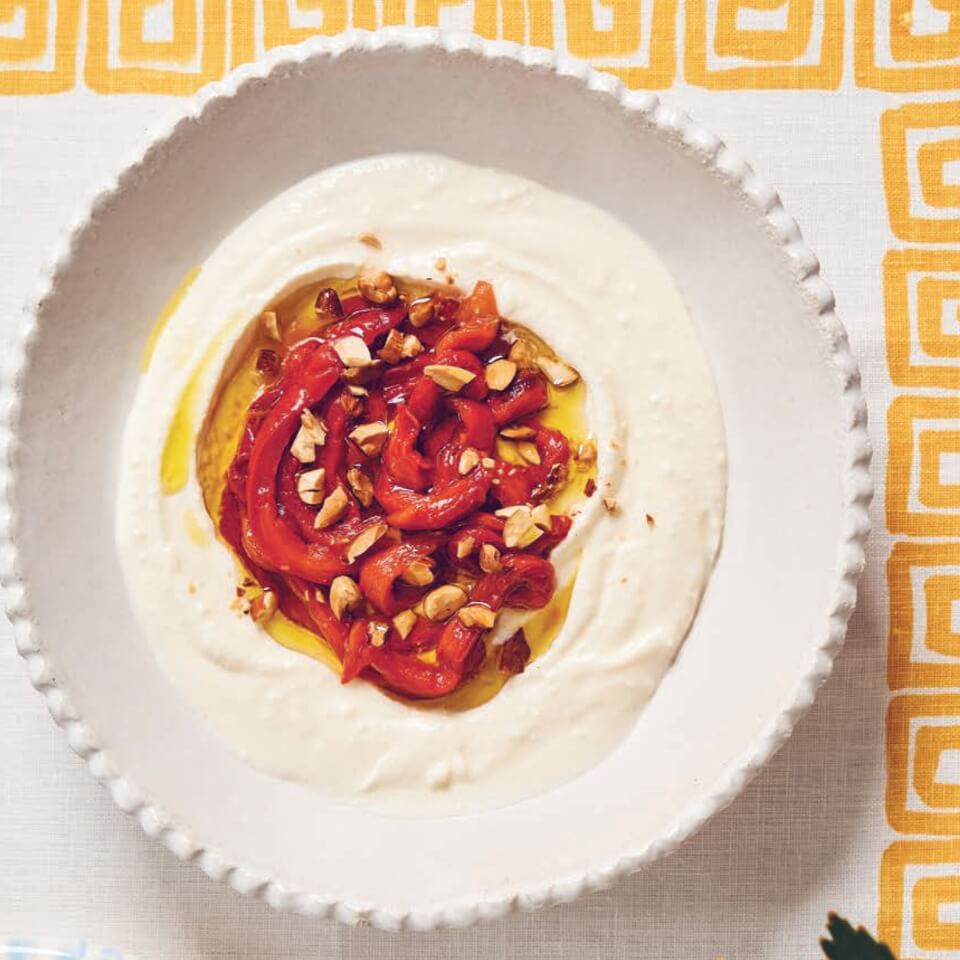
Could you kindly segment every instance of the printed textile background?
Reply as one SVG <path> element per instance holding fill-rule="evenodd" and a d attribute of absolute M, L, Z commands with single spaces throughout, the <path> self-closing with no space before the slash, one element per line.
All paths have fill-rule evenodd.
<path fill-rule="evenodd" d="M 82 769 L 30 688 L 5 623 L 0 667 L 0 931 L 95 940 L 149 958 L 237 957 L 472 958 L 764 958 L 813 955 L 827 909 L 835 908 L 876 930 L 904 960 L 960 956 L 960 1 L 951 0 L 0 0 L 0 322 L 9 325 L 82 198 L 122 164 L 152 125 L 179 109 L 183 97 L 270 49 L 314 35 L 396 24 L 434 25 L 563 50 L 618 75 L 630 86 L 658 91 L 718 133 L 776 187 L 820 258 L 860 361 L 868 397 L 878 487 L 870 560 L 847 646 L 810 716 L 744 796 L 673 857 L 610 890 L 571 905 L 457 932 L 396 936 L 279 915 L 212 883 L 144 838 Z M 786 539 L 780 562 L 789 576 L 790 552 Z"/>

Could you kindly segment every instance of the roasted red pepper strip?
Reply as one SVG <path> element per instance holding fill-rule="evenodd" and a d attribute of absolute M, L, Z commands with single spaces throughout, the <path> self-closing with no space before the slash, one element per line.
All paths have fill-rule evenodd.
<path fill-rule="evenodd" d="M 394 429 L 385 446 L 383 453 L 383 462 L 385 470 L 396 485 L 420 492 L 427 490 L 431 477 L 431 465 L 429 460 L 415 448 L 420 434 L 420 422 L 407 406 L 400 406 L 397 411 L 394 423 Z"/>
<path fill-rule="evenodd" d="M 520 371 L 507 389 L 501 393 L 495 393 L 490 397 L 489 404 L 497 426 L 503 426 L 545 408 L 549 402 L 549 396 L 546 381 L 541 375 L 532 371 Z"/>
<path fill-rule="evenodd" d="M 360 567 L 360 588 L 364 596 L 384 615 L 390 617 L 414 605 L 424 591 L 405 585 L 400 586 L 406 595 L 398 595 L 396 582 L 413 561 L 426 559 L 442 544 L 444 537 L 441 532 L 416 536 L 388 547 L 363 560 Z"/>
<path fill-rule="evenodd" d="M 451 525 L 478 508 L 485 500 L 493 478 L 493 471 L 479 466 L 469 474 L 441 489 L 422 494 L 396 488 L 389 484 L 389 479 L 384 485 L 385 471 L 379 473 L 375 487 L 375 497 L 389 512 L 386 518 L 388 524 L 401 530 L 431 530 Z"/>

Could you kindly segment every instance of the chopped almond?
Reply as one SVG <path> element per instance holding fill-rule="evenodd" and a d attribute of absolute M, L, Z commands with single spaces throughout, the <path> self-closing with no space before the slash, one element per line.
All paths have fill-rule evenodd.
<path fill-rule="evenodd" d="M 350 467 L 347 472 L 347 481 L 352 491 L 360 503 L 365 507 L 369 507 L 373 501 L 374 491 L 373 484 L 370 478 L 361 467 Z"/>
<path fill-rule="evenodd" d="M 432 296 L 414 300 L 409 306 L 408 311 L 408 318 L 410 325 L 416 328 L 424 327 L 434 319 L 436 314 L 436 302 Z"/>
<path fill-rule="evenodd" d="M 446 620 L 467 602 L 467 593 L 461 588 L 451 583 L 440 587 L 427 594 L 423 600 L 424 616 L 433 621 Z"/>
<path fill-rule="evenodd" d="M 378 357 L 391 365 L 399 363 L 403 356 L 404 335 L 394 328 L 389 332 L 383 346 L 377 353 Z"/>
<path fill-rule="evenodd" d="M 534 443 L 527 441 L 521 441 L 516 444 L 517 450 L 523 459 L 529 463 L 535 465 L 539 465 L 542 461 L 538 449 Z"/>
<path fill-rule="evenodd" d="M 474 448 L 468 446 L 461 454 L 458 464 L 458 471 L 461 476 L 469 474 L 480 462 L 481 458 L 479 452 Z"/>
<path fill-rule="evenodd" d="M 517 364 L 507 359 L 499 359 L 488 365 L 485 370 L 485 379 L 488 386 L 491 390 L 498 391 L 504 390 L 510 385 L 517 373 Z"/>
<path fill-rule="evenodd" d="M 348 563 L 353 563 L 373 546 L 387 531 L 387 524 L 381 522 L 365 528 L 348 546 L 345 555 Z"/>
<path fill-rule="evenodd" d="M 364 398 L 369 395 L 369 391 L 364 387 L 358 384 L 348 384 L 346 389 L 351 396 L 360 398 Z"/>
<path fill-rule="evenodd" d="M 402 639 L 406 639 L 416 623 L 417 617 L 413 610 L 408 609 L 396 615 L 392 621 L 394 627 Z"/>
<path fill-rule="evenodd" d="M 439 256 L 435 261 L 434 265 L 436 270 L 441 273 L 446 271 L 447 267 L 447 262 L 445 257 Z"/>
<path fill-rule="evenodd" d="M 529 506 L 522 504 L 517 504 L 499 508 L 495 512 L 495 516 L 503 518 L 509 518 L 516 512 L 520 510 L 531 510 Z"/>
<path fill-rule="evenodd" d="M 348 576 L 342 575 L 335 578 L 331 583 L 329 592 L 331 609 L 338 620 L 342 620 L 344 613 L 356 611 L 362 602 L 362 594 L 356 583 Z"/>
<path fill-rule="evenodd" d="M 395 303 L 399 296 L 397 288 L 392 277 L 387 272 L 381 272 L 374 275 L 361 276 L 358 280 L 358 288 L 361 295 L 368 301 L 377 305 L 387 305 Z"/>
<path fill-rule="evenodd" d="M 271 590 L 264 590 L 261 594 L 253 598 L 250 604 L 250 613 L 253 619 L 257 623 L 262 623 L 269 619 L 277 610 L 279 606 L 279 600 L 277 594 Z"/>
<path fill-rule="evenodd" d="M 496 619 L 496 613 L 488 607 L 480 604 L 469 604 L 460 608 L 458 612 L 458 617 L 463 624 L 468 627 L 479 627 L 483 629 L 490 629 L 495 625 Z"/>
<path fill-rule="evenodd" d="M 558 361 L 543 357 L 538 357 L 537 362 L 540 368 L 554 386 L 559 387 L 567 387 L 577 382 L 580 378 L 579 373 L 571 367 Z"/>
<path fill-rule="evenodd" d="M 552 517 L 549 508 L 544 504 L 540 504 L 531 511 L 531 515 L 534 522 L 537 526 L 546 531 L 552 530 Z"/>
<path fill-rule="evenodd" d="M 464 559 L 470 555 L 473 551 L 476 543 L 474 536 L 468 536 L 458 541 L 456 549 L 456 555 L 458 559 Z"/>
<path fill-rule="evenodd" d="M 595 462 L 597 458 L 597 447 L 594 439 L 589 439 L 580 443 L 575 454 L 575 458 L 579 463 L 588 464 Z"/>
<path fill-rule="evenodd" d="M 419 338 L 412 334 L 408 334 L 403 339 L 401 354 L 402 358 L 414 358 L 423 352 L 423 346 Z"/>
<path fill-rule="evenodd" d="M 315 587 L 314 596 L 316 601 L 322 604 L 326 604 L 327 602 L 326 597 L 322 588 L 323 587 Z"/>
<path fill-rule="evenodd" d="M 297 490 L 300 500 L 304 503 L 310 505 L 319 505 L 325 498 L 325 470 L 322 466 L 315 469 L 301 473 L 297 478 Z"/>
<path fill-rule="evenodd" d="M 530 545 L 542 536 L 543 532 L 534 522 L 530 508 L 522 505 L 510 515 L 504 527 L 503 536 L 505 545 L 509 548 L 517 548 L 522 549 Z"/>
<path fill-rule="evenodd" d="M 337 486 L 325 499 L 314 520 L 314 527 L 319 530 L 326 529 L 340 519 L 348 506 L 349 498 L 342 486 Z"/>
<path fill-rule="evenodd" d="M 517 340 L 511 347 L 508 357 L 519 369 L 529 369 L 535 366 L 536 362 L 536 355 L 534 350 L 529 343 L 523 340 Z"/>
<path fill-rule="evenodd" d="M 500 429 L 500 436 L 509 440 L 516 440 L 529 439 L 535 436 L 535 431 L 532 427 L 524 425 L 516 425 Z"/>
<path fill-rule="evenodd" d="M 614 497 L 605 496 L 601 499 L 606 510 L 611 513 L 616 513 L 619 509 L 619 503 Z"/>
<path fill-rule="evenodd" d="M 424 374 L 435 383 L 448 391 L 456 393 L 475 379 L 476 375 L 470 371 L 453 365 L 443 364 L 432 364 L 424 367 Z"/>
<path fill-rule="evenodd" d="M 291 447 L 291 453 L 301 463 L 312 463 L 316 458 L 316 447 L 325 445 L 326 429 L 322 422 L 308 409 L 304 409 L 300 415 L 301 425 Z"/>
<path fill-rule="evenodd" d="M 276 311 L 269 310 L 263 312 L 260 318 L 264 331 L 269 339 L 276 341 L 281 341 Z"/>
<path fill-rule="evenodd" d="M 357 238 L 359 242 L 372 248 L 378 250 L 382 249 L 382 244 L 379 238 L 373 233 L 368 231 L 364 231 L 359 234 Z"/>
<path fill-rule="evenodd" d="M 418 560 L 411 561 L 411 562 L 400 575 L 401 581 L 411 586 L 420 587 L 429 585 L 434 581 L 435 577 L 433 569 L 433 562 L 429 560 Z"/>
<path fill-rule="evenodd" d="M 348 418 L 353 419 L 357 417 L 363 412 L 364 406 L 362 397 L 354 392 L 353 385 L 349 385 L 348 388 L 349 393 L 341 395 L 340 402 Z"/>
<path fill-rule="evenodd" d="M 385 623 L 377 621 L 371 621 L 368 625 L 368 635 L 371 645 L 378 648 L 384 646 L 389 626 Z"/>
<path fill-rule="evenodd" d="M 345 367 L 340 374 L 340 379 L 345 383 L 349 385 L 362 385 L 371 382 L 380 372 L 383 362 L 379 359 L 371 359 L 370 363 L 364 366 L 350 367 Z"/>
<path fill-rule="evenodd" d="M 340 339 L 334 342 L 333 347 L 338 356 L 347 368 L 359 368 L 369 366 L 372 359 L 366 343 L 360 337 L 352 335 Z"/>
<path fill-rule="evenodd" d="M 502 568 L 500 551 L 492 544 L 487 543 L 481 546 L 479 554 L 479 564 L 482 571 L 486 573 L 498 573 Z"/>
<path fill-rule="evenodd" d="M 359 425 L 348 435 L 367 456 L 377 456 L 381 451 L 389 434 L 387 426 L 382 420 Z"/>

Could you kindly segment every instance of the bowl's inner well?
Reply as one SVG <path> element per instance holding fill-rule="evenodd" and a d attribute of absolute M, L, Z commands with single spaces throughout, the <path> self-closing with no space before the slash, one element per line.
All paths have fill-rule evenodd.
<path fill-rule="evenodd" d="M 39 310 L 40 327 L 24 382 L 23 443 L 17 484 L 23 569 L 39 633 L 57 678 L 120 772 L 202 846 L 292 888 L 398 913 L 543 887 L 639 853 L 700 805 L 791 700 L 825 633 L 841 536 L 844 427 L 838 375 L 824 360 L 831 348 L 793 278 L 787 258 L 755 209 L 706 165 L 638 116 L 626 116 L 615 99 L 587 91 L 579 81 L 472 54 L 389 48 L 285 65 L 185 124 L 103 206 L 77 240 L 73 260 Z M 619 216 L 651 244 L 671 269 L 711 357 L 728 430 L 729 486 L 724 548 L 698 619 L 678 659 L 628 741 L 589 774 L 545 796 L 483 815 L 407 824 L 366 816 L 248 768 L 201 726 L 159 672 L 128 610 L 113 544 L 113 504 L 121 428 L 137 381 L 139 355 L 151 323 L 177 282 L 250 212 L 296 181 L 330 164 L 385 151 L 432 151 L 509 170 L 585 199 Z"/>

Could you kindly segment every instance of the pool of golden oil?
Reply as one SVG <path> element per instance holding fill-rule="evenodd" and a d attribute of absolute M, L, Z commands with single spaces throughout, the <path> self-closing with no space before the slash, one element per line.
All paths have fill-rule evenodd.
<path fill-rule="evenodd" d="M 356 281 L 336 278 L 310 282 L 276 302 L 271 308 L 276 312 L 282 344 L 270 340 L 259 326 L 253 328 L 244 349 L 234 358 L 215 395 L 196 442 L 196 471 L 204 502 L 216 528 L 220 522 L 220 505 L 228 470 L 240 438 L 248 407 L 265 383 L 255 367 L 261 349 L 283 352 L 283 348 L 317 332 L 326 323 L 318 318 L 314 306 L 319 291 L 331 286 L 342 298 L 357 293 Z M 206 352 L 182 394 L 165 445 L 160 469 L 164 493 L 177 492 L 189 476 L 190 436 L 197 414 L 196 406 L 198 387 L 211 359 L 218 353 L 224 339 L 220 336 Z M 590 435 L 586 412 L 587 389 L 582 381 L 565 389 L 550 388 L 550 407 L 540 415 L 543 423 L 568 435 L 573 450 Z M 470 710 L 492 699 L 510 678 L 498 669 L 498 651 L 491 649 L 483 666 L 464 686 L 450 696 L 433 701 L 405 701 L 423 709 Z M 548 650 L 564 623 L 576 577 L 558 590 L 547 607 L 533 615 L 524 626 L 524 634 L 531 651 L 531 664 Z M 339 675 L 341 664 L 328 645 L 314 634 L 279 612 L 267 621 L 266 632 L 280 645 L 321 662 Z M 594 464 L 582 465 L 572 459 L 569 480 L 549 502 L 553 512 L 570 512 L 583 498 L 583 485 L 597 471 Z M 193 272 L 181 285 L 162 315 L 143 355 L 146 366 L 162 329 L 197 274 Z M 402 292 L 411 300 L 437 289 L 437 284 L 397 282 Z M 546 344 L 525 328 L 510 324 L 505 327 L 536 345 L 538 349 L 554 357 Z M 499 443 L 498 452 L 512 461 L 523 462 L 513 444 Z M 197 537 L 199 528 L 195 517 L 184 518 L 189 537 Z M 238 583 L 249 579 L 249 572 L 238 562 Z M 251 596 L 259 590 L 254 586 L 248 592 Z"/>

